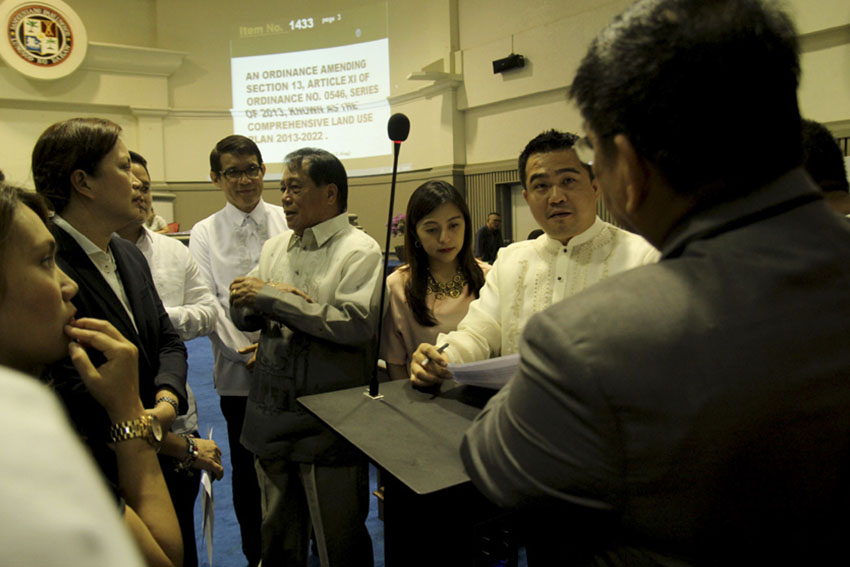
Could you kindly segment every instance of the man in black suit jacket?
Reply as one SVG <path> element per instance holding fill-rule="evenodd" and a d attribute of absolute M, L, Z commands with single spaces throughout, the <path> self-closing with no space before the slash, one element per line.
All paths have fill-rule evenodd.
<path fill-rule="evenodd" d="M 662 251 L 661 262 L 617 275 L 536 315 L 524 329 L 519 374 L 492 399 L 467 433 L 460 453 L 475 485 L 495 503 L 532 510 L 553 553 L 542 564 L 812 564 L 831 564 L 846 553 L 850 491 L 850 227 L 830 210 L 802 168 L 801 131 L 796 95 L 800 71 L 795 29 L 786 15 L 758 0 L 648 0 L 635 3 L 594 40 L 570 88 L 584 117 L 594 169 L 609 211 Z"/>
<path fill-rule="evenodd" d="M 166 432 L 178 413 L 186 410 L 186 350 L 161 303 L 145 258 L 133 245 L 113 233 L 142 214 L 140 181 L 131 174 L 129 153 L 119 137 L 120 127 L 106 120 L 74 119 L 49 126 L 33 150 L 33 173 L 37 191 L 49 199 L 56 213 L 51 231 L 57 243 L 57 263 L 80 287 L 73 300 L 79 317 L 93 317 L 108 320 L 139 349 L 139 391 L 143 405 L 156 415 Z M 86 390 L 69 360 L 65 359 L 51 368 L 48 377 L 68 407 L 72 419 L 91 446 L 108 479 L 116 480 L 115 457 L 106 446 L 110 422 L 105 412 Z M 173 462 L 163 460 L 163 473 L 167 476 L 173 468 Z M 105 361 L 101 355 L 91 352 L 92 361 L 97 365 Z"/>

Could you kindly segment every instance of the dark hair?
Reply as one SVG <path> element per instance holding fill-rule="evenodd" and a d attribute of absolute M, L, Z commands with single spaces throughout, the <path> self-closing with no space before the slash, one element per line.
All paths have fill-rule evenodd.
<path fill-rule="evenodd" d="M 674 190 L 681 194 L 694 194 L 711 186 L 720 187 L 714 199 L 734 198 L 736 194 L 761 185 L 801 163 L 800 118 L 796 95 L 800 73 L 797 39 L 793 24 L 785 13 L 758 0 L 639 0 L 616 18 L 592 42 L 570 87 L 569 96 L 574 99 L 603 153 L 612 153 L 614 135 L 625 134 L 640 156 L 656 165 Z"/>
<path fill-rule="evenodd" d="M 523 188 L 526 189 L 526 170 L 527 162 L 531 155 L 541 153 L 547 153 L 555 151 L 571 149 L 580 138 L 573 133 L 563 132 L 552 129 L 540 134 L 531 140 L 525 147 L 519 157 L 518 165 L 520 180 Z M 590 164 L 583 164 L 592 181 L 593 173 Z"/>
<path fill-rule="evenodd" d="M 494 215 L 497 216 L 501 217 L 501 214 L 498 212 L 493 211 L 493 212 L 488 213 L 488 220 L 489 218 L 489 217 Z"/>
<path fill-rule="evenodd" d="M 32 209 L 47 225 L 48 219 L 48 208 L 43 198 L 37 194 L 23 189 L 0 182 L 0 300 L 5 296 L 5 277 L 1 275 L 7 272 L 4 265 L 6 250 L 11 233 L 11 228 L 16 210 L 19 204 L 23 204 Z"/>
<path fill-rule="evenodd" d="M 317 186 L 333 183 L 337 186 L 338 192 L 339 213 L 347 211 L 348 181 L 346 170 L 338 158 L 326 150 L 308 147 L 297 150 L 288 154 L 284 159 L 286 167 L 295 171 L 301 171 L 305 160 L 309 162 L 306 173 Z"/>
<path fill-rule="evenodd" d="M 219 176 L 221 168 L 221 156 L 224 154 L 231 154 L 241 156 L 248 156 L 252 155 L 256 157 L 258 165 L 263 166 L 263 161 L 261 153 L 255 142 L 249 138 L 241 135 L 230 135 L 219 141 L 210 153 L 210 167 L 216 178 Z"/>
<path fill-rule="evenodd" d="M 147 165 L 147 160 L 142 156 L 138 153 L 130 149 L 129 152 L 131 163 L 135 163 L 141 165 L 145 170 L 149 177 L 150 175 Z"/>
<path fill-rule="evenodd" d="M 35 145 L 32 155 L 32 168 L 34 181 L 37 192 L 49 200 L 56 212 L 61 214 L 70 200 L 73 190 L 71 176 L 74 171 L 81 170 L 93 175 L 102 159 L 113 149 L 119 138 L 122 128 L 110 120 L 95 118 L 75 118 L 50 125 L 41 135 Z"/>
<path fill-rule="evenodd" d="M 850 192 L 845 163 L 840 147 L 830 131 L 820 123 L 810 120 L 802 120 L 803 166 L 824 192 L 837 191 L 846 193 Z"/>
<path fill-rule="evenodd" d="M 464 218 L 465 225 L 463 245 L 457 256 L 459 265 L 468 284 L 469 291 L 478 297 L 478 293 L 484 282 L 484 274 L 474 257 L 472 249 L 473 240 L 471 219 L 469 210 L 463 197 L 457 189 L 445 181 L 434 180 L 425 183 L 417 188 L 409 198 L 405 219 L 405 249 L 410 275 L 405 285 L 405 292 L 408 303 L 415 319 L 420 324 L 427 327 L 436 325 L 436 321 L 425 302 L 429 269 L 428 256 L 423 247 L 417 246 L 416 225 L 426 216 L 443 204 L 448 203 L 455 205 L 461 212 Z"/>

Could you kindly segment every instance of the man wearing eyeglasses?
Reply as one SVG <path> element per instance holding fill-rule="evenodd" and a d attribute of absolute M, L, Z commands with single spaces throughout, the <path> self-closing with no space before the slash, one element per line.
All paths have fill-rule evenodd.
<path fill-rule="evenodd" d="M 800 109 L 797 96 L 801 75 L 799 32 L 777 3 L 760 0 L 641 0 L 631 5 L 592 41 L 569 85 L 569 95 L 577 104 L 594 151 L 594 170 L 608 209 L 622 223 L 633 228 L 662 251 L 660 262 L 616 275 L 530 318 L 522 336 L 518 374 L 489 402 L 465 434 L 460 453 L 475 487 L 499 506 L 524 508 L 552 550 L 540 565 L 831 565 L 846 562 L 850 515 L 850 350 L 846 347 L 850 328 L 850 225 L 830 209 L 803 168 Z"/>
<path fill-rule="evenodd" d="M 189 247 L 216 299 L 218 318 L 215 331 L 210 337 L 214 358 L 214 381 L 223 414 L 227 422 L 231 459 L 234 509 L 240 525 L 243 552 L 251 565 L 256 565 L 260 558 L 260 527 L 261 519 L 260 494 L 253 462 L 253 455 L 239 443 L 251 375 L 247 365 L 251 355 L 242 353 L 256 342 L 259 333 L 244 333 L 236 328 L 230 319 L 229 306 L 229 285 L 235 278 L 247 274 L 257 266 L 263 242 L 287 229 L 283 208 L 262 201 L 263 179 L 266 169 L 259 149 L 251 139 L 240 135 L 231 135 L 219 141 L 210 153 L 210 179 L 224 194 L 226 201 L 224 208 L 196 224 L 192 229 Z"/>

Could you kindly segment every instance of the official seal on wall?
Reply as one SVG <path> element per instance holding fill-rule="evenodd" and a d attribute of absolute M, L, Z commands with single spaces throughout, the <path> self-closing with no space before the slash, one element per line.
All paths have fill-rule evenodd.
<path fill-rule="evenodd" d="M 73 10 L 66 3 L 56 0 L 48 0 L 40 2 L 26 2 L 8 0 L 0 4 L 0 13 L 6 26 L 7 42 L 0 40 L 0 54 L 9 65 L 27 76 L 43 79 L 52 79 L 66 76 L 75 70 L 83 60 L 86 50 L 86 33 L 82 22 Z"/>

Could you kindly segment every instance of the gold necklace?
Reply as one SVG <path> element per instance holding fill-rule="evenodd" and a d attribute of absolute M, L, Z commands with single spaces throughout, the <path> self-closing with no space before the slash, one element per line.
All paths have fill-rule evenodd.
<path fill-rule="evenodd" d="M 462 271 L 459 266 L 450 281 L 444 283 L 435 281 L 429 270 L 427 285 L 427 293 L 434 293 L 437 300 L 443 299 L 446 295 L 456 299 L 462 294 L 464 286 L 468 283 L 464 277 Z"/>

